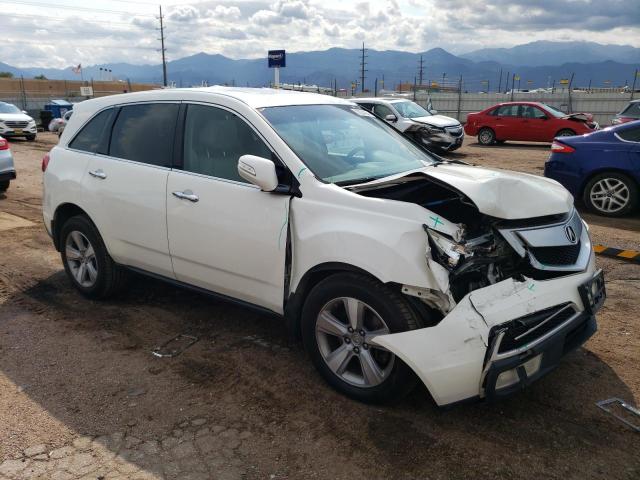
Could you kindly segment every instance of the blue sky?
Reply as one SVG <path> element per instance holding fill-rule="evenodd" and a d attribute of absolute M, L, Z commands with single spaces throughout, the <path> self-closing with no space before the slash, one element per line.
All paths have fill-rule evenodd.
<path fill-rule="evenodd" d="M 381 50 L 394 49 L 417 52 L 440 46 L 454 53 L 462 53 L 484 47 L 506 47 L 538 40 L 582 40 L 640 46 L 640 0 L 377 0 L 363 1 L 325 0 L 243 0 L 203 1 L 173 0 L 164 3 L 168 57 L 174 59 L 200 52 L 218 53 L 234 58 L 254 58 L 263 56 L 268 48 L 285 48 L 290 51 L 320 50 L 332 47 L 359 48 L 364 40 L 368 47 Z M 1 1 L 0 30 L 7 41 L 0 50 L 0 61 L 17 66 L 62 67 L 79 63 L 88 64 L 121 62 L 138 63 L 158 63 L 160 57 L 157 27 L 158 2 L 150 0 L 84 0 L 16 0 Z"/>

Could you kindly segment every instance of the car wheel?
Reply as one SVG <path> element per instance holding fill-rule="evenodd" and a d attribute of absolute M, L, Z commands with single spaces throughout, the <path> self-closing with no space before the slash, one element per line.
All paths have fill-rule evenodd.
<path fill-rule="evenodd" d="M 110 257 L 96 228 L 90 220 L 84 215 L 71 217 L 62 227 L 60 234 L 61 256 L 65 270 L 72 283 L 84 296 L 94 299 L 102 299 L 113 295 L 124 283 L 124 271 Z"/>
<path fill-rule="evenodd" d="M 26 138 L 27 141 L 34 141 L 36 139 L 36 135 L 27 135 Z"/>
<path fill-rule="evenodd" d="M 490 128 L 484 127 L 479 130 L 477 138 L 479 143 L 483 145 L 492 145 L 495 141 L 495 132 Z"/>
<path fill-rule="evenodd" d="M 8 180 L 4 180 L 6 181 L 0 181 L 0 193 L 4 192 L 8 189 L 10 185 L 10 181 Z"/>
<path fill-rule="evenodd" d="M 388 350 L 370 343 L 371 339 L 377 335 L 395 333 L 420 328 L 420 322 L 401 295 L 379 282 L 360 274 L 344 273 L 330 276 L 316 285 L 306 299 L 302 313 L 302 336 L 305 347 L 318 371 L 331 386 L 343 394 L 360 401 L 371 403 L 384 403 L 401 398 L 413 389 L 417 382 L 417 378 L 408 366 Z"/>
<path fill-rule="evenodd" d="M 586 206 L 591 210 L 605 216 L 616 217 L 623 216 L 629 213 L 635 209 L 638 203 L 638 187 L 630 178 L 623 174 L 615 172 L 610 172 L 597 175 L 589 181 L 584 190 L 583 196 L 583 200 Z"/>
<path fill-rule="evenodd" d="M 560 130 L 555 136 L 556 137 L 565 137 L 574 136 L 576 135 L 575 131 L 574 131 L 570 129 L 562 129 L 564 130 Z"/>

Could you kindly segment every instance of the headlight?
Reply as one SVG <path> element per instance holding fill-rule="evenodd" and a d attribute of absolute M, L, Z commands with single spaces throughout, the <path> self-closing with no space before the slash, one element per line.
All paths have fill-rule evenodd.
<path fill-rule="evenodd" d="M 32 120 L 29 120 L 28 124 L 29 126 L 34 125 L 36 124 L 34 123 L 36 123 L 34 119 L 30 119 Z"/>
<path fill-rule="evenodd" d="M 445 133 L 445 132 L 444 128 L 427 125 L 423 128 L 430 134 L 441 134 Z"/>
<path fill-rule="evenodd" d="M 469 253 L 464 245 L 456 242 L 452 239 L 431 229 L 427 229 L 427 233 L 441 260 L 445 262 L 449 268 L 453 268 L 457 266 L 463 256 L 469 254 Z"/>

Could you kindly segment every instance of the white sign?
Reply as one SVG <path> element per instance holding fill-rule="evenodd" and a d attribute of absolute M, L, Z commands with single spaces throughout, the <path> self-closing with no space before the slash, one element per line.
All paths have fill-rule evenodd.
<path fill-rule="evenodd" d="M 81 87 L 80 88 L 80 95 L 83 96 L 93 96 L 93 88 L 90 86 L 83 86 Z"/>

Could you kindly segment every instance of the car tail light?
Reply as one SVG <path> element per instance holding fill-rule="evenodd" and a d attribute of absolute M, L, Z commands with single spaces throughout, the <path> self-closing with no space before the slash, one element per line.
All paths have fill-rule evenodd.
<path fill-rule="evenodd" d="M 553 141 L 553 142 L 551 146 L 551 151 L 554 153 L 571 153 L 576 152 L 574 148 L 558 141 Z"/>
<path fill-rule="evenodd" d="M 50 157 L 49 153 L 46 153 L 43 158 L 42 161 L 42 172 L 45 172 L 49 163 L 50 159 Z"/>
<path fill-rule="evenodd" d="M 7 140 L 3 138 L 0 138 L 0 150 L 9 150 L 9 144 Z"/>

